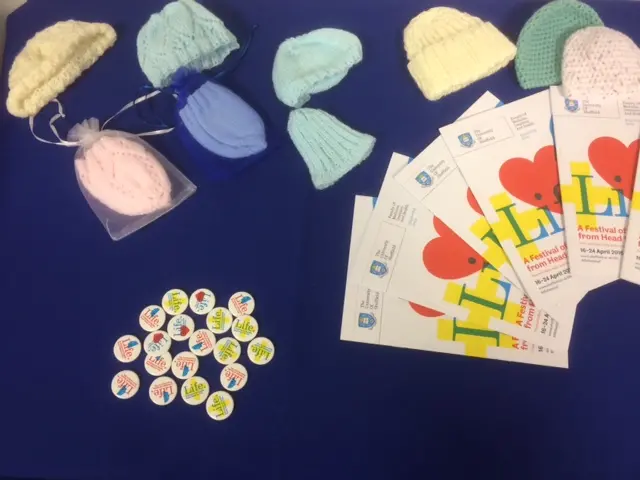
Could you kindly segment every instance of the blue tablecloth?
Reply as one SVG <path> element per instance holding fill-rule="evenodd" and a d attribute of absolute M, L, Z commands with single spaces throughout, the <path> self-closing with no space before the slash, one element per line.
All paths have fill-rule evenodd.
<path fill-rule="evenodd" d="M 149 140 L 199 185 L 198 193 L 168 215 L 121 242 L 112 242 L 82 197 L 73 171 L 73 149 L 42 144 L 32 138 L 26 122 L 0 112 L 0 291 L 3 299 L 0 353 L 0 476 L 60 479 L 193 479 L 215 478 L 316 479 L 480 478 L 531 479 L 639 479 L 640 377 L 636 371 L 640 324 L 637 311 L 639 288 L 619 281 L 588 295 L 579 306 L 568 371 L 341 342 L 339 335 L 354 193 L 376 195 L 392 151 L 415 155 L 487 88 L 507 102 L 523 96 L 511 67 L 439 102 L 428 103 L 407 74 L 401 31 L 412 17 L 435 3 L 415 0 L 204 1 L 244 40 L 252 24 L 259 24 L 252 47 L 232 78 L 236 89 L 259 104 L 283 133 L 289 110 L 276 99 L 271 84 L 271 66 L 277 46 L 284 39 L 325 25 L 347 29 L 362 38 L 364 59 L 339 86 L 312 99 L 310 106 L 322 108 L 354 127 L 379 138 L 372 157 L 328 191 L 315 192 L 304 163 L 289 142 L 267 160 L 230 183 L 210 186 L 192 171 L 175 135 Z M 145 381 L 140 393 L 130 401 L 118 401 L 109 390 L 111 378 L 122 367 L 112 356 L 113 341 L 123 333 L 139 333 L 136 314 L 171 288 L 194 289 L 206 285 L 223 301 L 239 289 L 255 294 L 261 333 L 275 340 L 277 358 L 266 367 L 249 366 L 249 386 L 235 395 L 237 409 L 227 422 L 211 422 L 202 407 L 189 407 L 180 400 L 165 408 L 156 407 L 147 399 L 148 376 L 137 362 L 134 367 Z M 116 45 L 62 97 L 71 124 L 93 115 L 103 120 L 136 95 L 145 80 L 137 64 L 135 39 L 140 26 L 165 3 L 160 0 L 59 1 L 32 0 L 9 18 L 1 96 L 6 99 L 8 66 L 28 38 L 53 22 L 70 18 L 111 23 L 120 35 Z M 463 0 L 447 3 L 491 21 L 513 39 L 539 4 Z M 607 2 L 595 5 L 606 24 L 639 39 L 640 4 Z M 203 362 L 202 373 L 215 386 L 221 368 L 213 361 Z M 135 132 L 145 128 L 133 113 L 114 125 Z M 53 106 L 39 116 L 38 128 L 43 134 Z"/>

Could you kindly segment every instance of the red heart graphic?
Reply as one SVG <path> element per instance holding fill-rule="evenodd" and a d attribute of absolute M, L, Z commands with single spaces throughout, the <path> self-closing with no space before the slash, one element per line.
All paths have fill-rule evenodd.
<path fill-rule="evenodd" d="M 626 198 L 631 199 L 633 192 L 633 188 L 640 141 L 636 140 L 627 147 L 617 139 L 610 137 L 601 137 L 594 140 L 590 145 L 588 151 L 589 159 L 591 164 L 599 175 L 615 190 L 621 190 Z"/>
<path fill-rule="evenodd" d="M 421 305 L 411 302 L 409 302 L 411 308 L 417 313 L 422 316 L 429 317 L 438 317 L 444 315 L 443 313 Z"/>
<path fill-rule="evenodd" d="M 478 213 L 479 215 L 483 216 L 483 213 L 478 203 L 476 198 L 470 189 L 471 188 L 468 188 L 467 193 L 467 200 L 472 209 Z"/>
<path fill-rule="evenodd" d="M 542 147 L 536 154 L 533 161 L 519 157 L 510 159 L 503 164 L 499 173 L 500 180 L 504 188 L 512 195 L 522 201 L 539 208 L 546 208 L 553 212 L 561 214 L 562 210 L 557 164 L 554 145 Z"/>
<path fill-rule="evenodd" d="M 430 273 L 435 276 L 442 279 L 456 279 L 468 276 L 482 269 L 484 262 L 483 258 L 468 245 L 438 218 L 434 216 L 434 226 L 437 232 L 440 236 L 430 241 L 423 249 L 423 261 L 425 266 Z"/>
<path fill-rule="evenodd" d="M 186 325 L 185 327 L 184 325 L 180 327 L 180 336 L 187 336 L 190 331 L 190 330 Z"/>

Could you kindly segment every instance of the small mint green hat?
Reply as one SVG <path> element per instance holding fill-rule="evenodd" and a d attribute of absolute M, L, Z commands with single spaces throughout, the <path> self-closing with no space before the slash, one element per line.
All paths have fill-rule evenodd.
<path fill-rule="evenodd" d="M 361 61 L 363 55 L 361 41 L 353 34 L 343 30 L 332 28 L 321 28 L 300 36 L 287 39 L 278 48 L 273 65 L 272 78 L 277 97 L 285 104 L 294 109 L 303 106 L 313 94 L 325 91 L 337 85 L 347 74 L 350 68 Z"/>
<path fill-rule="evenodd" d="M 318 109 L 303 108 L 294 110 L 290 114 L 288 124 L 288 131 L 292 140 L 308 167 L 312 181 L 317 190 L 324 189 L 332 185 L 352 169 L 368 158 L 374 147 L 376 139 L 372 136 L 355 131 L 330 114 Z"/>
<path fill-rule="evenodd" d="M 574 33 L 583 28 L 591 26 L 602 26 L 603 22 L 595 11 L 587 5 L 577 0 L 554 0 L 541 8 L 528 20 L 519 35 L 515 63 L 517 78 L 522 88 L 529 89 L 560 84 L 562 75 L 561 66 L 565 42 Z"/>
<path fill-rule="evenodd" d="M 194 0 L 178 0 L 168 4 L 158 13 L 153 14 L 139 32 L 137 39 L 137 49 L 139 64 L 152 85 L 158 88 L 169 86 L 172 76 L 181 68 L 199 72 L 219 66 L 231 52 L 239 47 L 236 37 L 228 30 L 220 19 Z"/>

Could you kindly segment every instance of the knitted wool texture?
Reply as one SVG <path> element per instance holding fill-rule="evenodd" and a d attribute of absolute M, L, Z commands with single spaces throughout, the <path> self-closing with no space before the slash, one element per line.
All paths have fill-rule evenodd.
<path fill-rule="evenodd" d="M 226 28 L 223 22 L 204 7 L 192 0 L 180 0 L 167 4 L 160 13 L 153 14 L 138 33 L 137 42 L 138 60 L 142 70 L 155 88 L 167 87 L 171 82 L 172 76 L 181 68 L 199 72 L 213 68 L 221 64 L 231 52 L 239 47 L 236 37 Z"/>
<path fill-rule="evenodd" d="M 561 83 L 561 68 L 564 45 L 568 38 L 579 29 L 590 26 L 602 26 L 603 24 L 597 13 L 589 6 L 576 0 L 555 0 L 541 8 L 527 21 L 518 38 L 515 66 L 518 80 L 522 88 L 527 89 L 557 85 Z"/>
<path fill-rule="evenodd" d="M 171 206 L 171 183 L 165 170 L 155 156 L 142 146 L 128 139 L 114 136 L 102 136 L 85 150 L 82 156 L 76 159 L 75 163 L 78 179 L 87 192 L 114 212 L 129 216 L 144 215 Z"/>
<path fill-rule="evenodd" d="M 498 30 L 493 25 L 478 18 L 452 8 L 444 7 L 436 7 L 421 13 L 408 24 L 404 31 L 404 44 L 409 62 L 408 67 L 410 73 L 427 99 L 436 100 L 465 87 L 478 80 L 491 75 L 507 65 L 516 55 L 516 47 Z"/>
<path fill-rule="evenodd" d="M 349 32 L 333 28 L 322 28 L 297 37 L 287 39 L 278 48 L 274 62 L 272 78 L 277 97 L 285 104 L 291 107 L 296 108 L 303 106 L 309 99 L 312 94 L 328 90 L 339 83 L 347 74 L 350 68 L 362 60 L 362 46 L 358 37 Z"/>
<path fill-rule="evenodd" d="M 288 132 L 294 144 L 302 156 L 309 170 L 314 186 L 318 189 L 323 189 L 332 185 L 353 168 L 368 158 L 373 149 L 376 140 L 372 136 L 355 131 L 341 122 L 333 116 L 321 110 L 305 108 L 301 108 L 290 112 L 288 124 Z"/>
<path fill-rule="evenodd" d="M 87 69 L 93 65 L 116 41 L 116 32 L 110 25 L 102 23 L 89 23 L 72 20 L 59 22 L 39 32 L 29 40 L 21 52 L 17 55 L 9 72 L 8 82 L 9 92 L 6 104 L 9 112 L 15 116 L 25 118 L 36 115 L 43 107 L 63 92 Z"/>
<path fill-rule="evenodd" d="M 604 97 L 612 95 L 628 96 L 640 93 L 640 50 L 630 38 L 618 31 L 605 27 L 587 27 L 576 32 L 565 43 L 562 65 L 562 83 L 565 96 L 579 98 L 594 96 Z"/>

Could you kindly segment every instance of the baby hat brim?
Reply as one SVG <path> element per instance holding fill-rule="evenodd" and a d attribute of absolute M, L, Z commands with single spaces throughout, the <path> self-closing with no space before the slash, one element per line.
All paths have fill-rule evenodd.
<path fill-rule="evenodd" d="M 158 13 L 153 14 L 139 32 L 137 38 L 137 53 L 140 67 L 152 85 L 158 88 L 169 86 L 173 75 L 182 68 L 192 71 L 199 72 L 214 68 L 221 64 L 231 52 L 239 48 L 238 41 L 221 20 L 203 6 L 193 0 L 178 0 L 168 4 Z"/>
<path fill-rule="evenodd" d="M 363 56 L 362 46 L 358 37 L 351 33 L 343 30 L 332 28 L 322 28 L 300 36 L 287 39 L 278 48 L 273 65 L 272 78 L 277 97 L 285 104 L 293 108 L 301 107 L 307 102 L 312 94 L 328 90 L 338 84 L 347 74 L 351 67 L 359 63 Z"/>
<path fill-rule="evenodd" d="M 374 147 L 376 139 L 370 135 L 357 132 L 341 122 L 335 117 L 321 110 L 306 108 L 302 108 L 291 111 L 288 122 L 288 132 L 293 142 L 306 164 L 310 173 L 312 181 L 316 189 L 324 189 L 332 185 L 348 172 L 368 158 Z"/>
<path fill-rule="evenodd" d="M 433 101 L 463 88 L 474 82 L 490 75 L 505 67 L 516 55 L 516 46 L 490 23 L 448 7 L 437 7 L 422 13 L 412 20 L 404 31 L 405 48 L 409 62 L 408 68 L 411 75 L 426 98 Z"/>
<path fill-rule="evenodd" d="M 563 49 L 566 41 L 576 31 L 589 26 L 602 26 L 603 22 L 595 11 L 589 6 L 579 1 L 573 0 L 555 0 L 542 7 L 528 20 L 520 33 L 517 44 L 517 52 L 515 60 L 515 67 L 518 80 L 522 88 L 529 89 L 560 84 Z"/>
<path fill-rule="evenodd" d="M 102 23 L 90 23 L 70 20 L 57 23 L 39 32 L 29 40 L 12 64 L 8 78 L 9 92 L 7 100 L 7 109 L 14 116 L 24 118 L 35 116 L 41 109 L 65 90 L 87 69 L 93 65 L 116 41 L 116 32 L 110 25 Z"/>
<path fill-rule="evenodd" d="M 564 95 L 568 97 L 581 98 L 594 96 L 601 97 L 607 97 L 613 95 L 623 96 L 636 95 L 640 92 L 640 50 L 633 40 L 621 32 L 605 27 L 587 27 L 574 33 L 565 44 L 562 63 L 562 86 Z"/>

